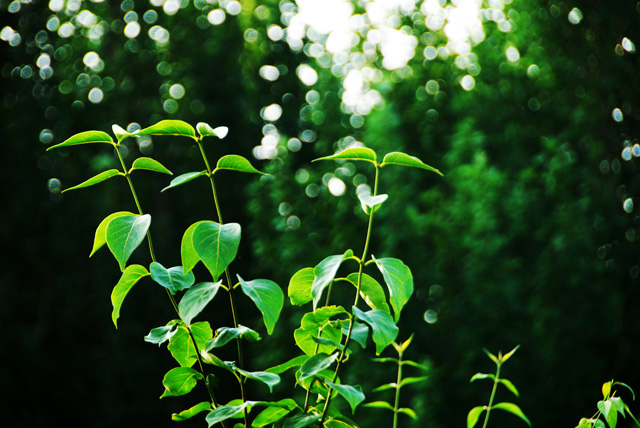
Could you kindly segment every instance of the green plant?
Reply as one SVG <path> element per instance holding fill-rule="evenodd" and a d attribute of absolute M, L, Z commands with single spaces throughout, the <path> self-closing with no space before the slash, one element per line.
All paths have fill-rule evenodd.
<path fill-rule="evenodd" d="M 371 392 L 376 392 L 390 390 L 395 390 L 393 405 L 385 401 L 377 401 L 364 404 L 365 407 L 389 409 L 393 412 L 393 428 L 398 427 L 398 414 L 403 413 L 417 420 L 417 414 L 410 408 L 400 408 L 400 392 L 403 387 L 408 385 L 426 380 L 428 376 L 414 377 L 403 377 L 403 366 L 411 366 L 416 367 L 424 371 L 428 371 L 428 367 L 410 360 L 403 359 L 403 355 L 413 339 L 413 335 L 402 344 L 398 344 L 394 341 L 392 344 L 398 355 L 398 358 L 376 358 L 372 360 L 381 363 L 395 363 L 397 366 L 397 376 L 395 382 L 385 384 L 376 388 Z"/>
<path fill-rule="evenodd" d="M 178 422 L 204 412 L 209 426 L 219 424 L 225 428 L 232 418 L 242 419 L 233 426 L 302 428 L 313 425 L 328 427 L 357 427 L 355 423 L 343 415 L 332 400 L 340 395 L 353 410 L 366 398 L 360 386 L 341 384 L 340 376 L 352 350 L 350 346 L 354 341 L 365 349 L 370 329 L 377 355 L 392 343 L 398 352 L 398 382 L 394 410 L 394 428 L 397 423 L 397 412 L 412 413 L 398 407 L 400 386 L 423 378 L 408 378 L 402 381 L 402 354 L 412 339 L 399 346 L 395 343 L 401 311 L 413 293 L 413 278 L 410 270 L 399 258 L 375 258 L 370 251 L 374 214 L 389 197 L 378 193 L 379 172 L 386 166 L 399 165 L 441 173 L 417 158 L 398 152 L 388 153 L 379 163 L 375 151 L 362 147 L 354 147 L 317 160 L 365 161 L 375 169 L 374 193 L 358 194 L 367 225 L 361 258 L 349 250 L 327 257 L 314 267 L 305 268 L 294 274 L 287 289 L 292 305 L 304 306 L 311 303 L 312 309 L 303 315 L 300 328 L 295 330 L 294 338 L 302 354 L 280 365 L 264 370 L 249 370 L 244 363 L 243 341 L 258 341 L 261 335 L 255 330 L 241 324 L 236 295 L 238 289 L 254 303 L 262 318 L 267 334 L 273 333 L 284 302 L 284 293 L 275 282 L 265 279 L 244 280 L 238 273 L 234 278 L 229 268 L 238 253 L 242 227 L 236 223 L 223 223 L 214 177 L 217 172 L 224 170 L 261 174 L 246 158 L 235 154 L 221 156 L 213 169 L 202 144 L 205 137 L 225 138 L 228 130 L 224 127 L 213 128 L 200 122 L 195 128 L 182 121 L 166 120 L 132 133 L 114 124 L 115 141 L 104 131 L 89 131 L 78 134 L 49 149 L 96 143 L 111 145 L 122 168 L 107 170 L 68 190 L 86 188 L 115 177 L 125 177 L 138 213 L 119 211 L 107 216 L 97 227 L 91 256 L 106 244 L 118 262 L 122 275 L 112 292 L 112 321 L 117 328 L 123 301 L 134 285 L 147 276 L 164 289 L 177 317 L 166 324 L 152 329 L 144 340 L 157 345 L 167 344 L 167 348 L 179 365 L 166 373 L 163 380 L 164 392 L 160 398 L 189 394 L 199 383 L 205 386 L 209 398 L 171 417 Z M 167 268 L 158 261 L 152 241 L 151 216 L 143 210 L 132 177 L 135 170 L 147 170 L 167 175 L 172 173 L 157 160 L 147 157 L 136 158 L 128 168 L 123 153 L 124 141 L 141 136 L 159 136 L 186 137 L 198 146 L 205 169 L 180 175 L 163 190 L 175 189 L 201 177 L 208 177 L 216 221 L 204 220 L 191 224 L 183 234 L 180 249 L 181 265 Z M 270 390 L 281 381 L 280 375 L 295 368 L 296 385 L 301 387 L 304 400 L 296 401 L 295 389 L 284 399 L 276 401 L 248 399 L 245 386 L 247 381 L 256 381 L 266 385 Z M 221 326 L 213 330 L 208 321 L 195 321 L 221 290 L 228 295 L 232 316 L 229 326 Z M 215 395 L 218 377 L 229 371 L 237 383 L 240 397 L 225 404 L 219 403 Z M 146 237 L 151 265 L 127 264 L 130 257 Z M 338 283 L 345 284 L 352 293 L 347 309 L 339 304 L 331 289 Z M 237 349 L 237 361 L 224 361 L 216 355 L 216 350 L 234 341 Z M 202 261 L 211 278 L 196 284 L 194 268 Z M 371 264 L 376 266 L 388 290 L 388 299 L 379 281 L 364 271 Z M 355 271 L 344 277 L 337 276 L 343 264 L 355 264 Z M 264 408 L 254 419 L 249 416 L 252 408 Z M 369 310 L 359 309 L 363 301 Z"/>
<path fill-rule="evenodd" d="M 615 395 L 617 391 L 614 388 L 619 385 L 629 390 L 632 395 L 632 400 L 635 400 L 635 394 L 631 387 L 624 383 L 612 380 L 603 384 L 602 388 L 603 400 L 597 401 L 597 407 L 598 411 L 590 418 L 581 418 L 576 428 L 605 428 L 605 424 L 601 418 L 602 416 L 610 428 L 615 428 L 617 424 L 619 414 L 624 417 L 628 414 L 632 418 L 636 425 L 640 427 L 640 423 L 631 412 L 628 406 L 624 402 L 621 397 Z"/>
<path fill-rule="evenodd" d="M 484 406 L 477 406 L 470 410 L 467 417 L 467 428 L 473 428 L 476 424 L 482 412 L 486 412 L 483 428 L 487 427 L 491 411 L 495 409 L 506 411 L 515 415 L 524 420 L 527 424 L 531 426 L 531 422 L 517 405 L 509 402 L 493 403 L 498 385 L 501 384 L 504 386 L 517 397 L 520 395 L 514 384 L 506 378 L 501 378 L 500 373 L 502 365 L 514 354 L 519 347 L 519 345 L 504 355 L 500 352 L 495 356 L 485 349 L 484 351 L 496 365 L 496 374 L 475 373 L 470 380 L 470 382 L 480 379 L 492 379 L 493 385 L 488 405 Z"/>

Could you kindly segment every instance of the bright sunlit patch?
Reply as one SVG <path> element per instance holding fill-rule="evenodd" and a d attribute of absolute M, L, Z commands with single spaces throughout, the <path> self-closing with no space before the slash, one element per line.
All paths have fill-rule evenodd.
<path fill-rule="evenodd" d="M 103 91 L 99 88 L 92 88 L 89 93 L 88 96 L 89 101 L 95 104 L 99 103 L 103 100 L 104 96 L 104 95 Z"/>
<path fill-rule="evenodd" d="M 635 46 L 633 42 L 629 39 L 626 37 L 624 37 L 621 43 L 622 48 L 626 51 L 629 52 L 634 52 L 635 50 Z"/>
<path fill-rule="evenodd" d="M 184 97 L 185 93 L 185 89 L 183 85 L 179 84 L 174 84 L 170 87 L 169 92 L 169 94 L 175 99 L 180 99 Z"/>
<path fill-rule="evenodd" d="M 130 39 L 134 38 L 138 36 L 141 30 L 141 28 L 138 22 L 136 21 L 131 21 L 125 26 L 124 33 L 126 37 Z"/>
<path fill-rule="evenodd" d="M 306 64 L 301 64 L 296 71 L 297 75 L 302 82 L 307 86 L 312 86 L 317 82 L 318 78 L 318 74 L 313 68 Z"/>
<path fill-rule="evenodd" d="M 344 182 L 339 178 L 335 177 L 331 177 L 328 182 L 327 186 L 331 194 L 335 196 L 340 196 L 344 194 L 346 190 L 346 186 Z"/>
<path fill-rule="evenodd" d="M 614 108 L 612 112 L 612 117 L 614 121 L 618 122 L 622 122 L 624 118 L 621 109 L 617 108 Z"/>
<path fill-rule="evenodd" d="M 634 204 L 632 199 L 631 198 L 627 198 L 624 202 L 623 204 L 623 208 L 625 212 L 630 213 L 632 212 L 634 208 Z"/>
<path fill-rule="evenodd" d="M 506 48 L 505 54 L 507 58 L 510 62 L 515 62 L 519 61 L 520 57 L 520 56 L 519 52 L 517 48 L 513 46 L 510 46 Z"/>
<path fill-rule="evenodd" d="M 475 79 L 470 75 L 466 75 L 460 80 L 460 84 L 465 91 L 470 91 L 474 89 L 475 85 Z"/>
<path fill-rule="evenodd" d="M 568 17 L 568 19 L 570 23 L 576 25 L 580 23 L 583 18 L 583 14 L 579 8 L 574 8 L 569 12 Z"/>
<path fill-rule="evenodd" d="M 210 11 L 207 16 L 208 21 L 213 25 L 218 25 L 222 24 L 225 20 L 226 16 L 225 12 L 221 9 L 215 9 L 211 11 Z"/>
<path fill-rule="evenodd" d="M 272 104 L 262 109 L 261 114 L 262 118 L 267 121 L 276 121 L 281 117 L 282 113 L 282 108 L 280 105 L 276 104 Z"/>
<path fill-rule="evenodd" d="M 278 79 L 280 74 L 278 69 L 274 66 L 270 65 L 265 65 L 261 67 L 259 71 L 259 75 L 264 79 L 270 81 L 274 81 Z"/>
<path fill-rule="evenodd" d="M 97 67 L 98 66 L 100 62 L 100 58 L 98 54 L 96 52 L 90 51 L 84 55 L 83 60 L 84 64 L 88 67 L 92 68 L 92 69 Z"/>

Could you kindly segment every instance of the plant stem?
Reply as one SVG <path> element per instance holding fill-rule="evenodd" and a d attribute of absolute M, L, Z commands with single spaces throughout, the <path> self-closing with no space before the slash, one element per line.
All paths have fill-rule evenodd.
<path fill-rule="evenodd" d="M 129 186 L 137 208 L 140 215 L 145 215 L 142 209 L 130 175 L 124 162 L 120 149 L 120 142 L 116 146 L 116 152 Z M 190 327 L 183 322 L 192 342 L 200 368 L 201 373 L 206 378 L 206 372 L 203 365 L 198 347 Z M 150 254 L 152 261 L 156 262 L 155 254 L 151 236 L 149 229 L 146 233 Z M 173 307 L 181 321 L 182 319 L 179 312 L 177 303 L 175 299 L 168 289 L 165 289 Z M 211 399 L 214 408 L 218 407 L 218 405 L 213 392 L 207 384 L 207 390 Z M 225 427 L 224 422 L 221 426 Z"/>
<path fill-rule="evenodd" d="M 206 167 L 211 186 L 214 203 L 219 225 L 223 225 L 223 221 L 221 213 L 220 206 L 218 199 L 212 170 L 202 144 L 201 138 L 197 142 L 201 155 Z M 234 296 L 233 285 L 228 267 L 225 271 L 228 287 L 227 291 L 229 296 L 234 328 L 238 328 L 239 324 L 237 312 L 237 307 Z M 243 350 L 241 338 L 236 339 L 238 358 L 238 367 L 243 370 L 244 364 Z M 246 402 L 244 387 L 244 382 L 239 378 L 239 383 L 241 395 L 242 403 Z M 244 422 L 245 426 L 248 426 L 247 411 L 245 407 L 243 410 Z"/>
<path fill-rule="evenodd" d="M 393 428 L 397 428 L 398 412 L 399 407 L 400 389 L 400 385 L 402 378 L 402 360 L 403 352 L 399 352 L 398 365 L 398 370 L 397 374 L 396 387 L 394 407 L 393 424 Z"/>
<path fill-rule="evenodd" d="M 361 289 L 362 277 L 369 246 L 372 229 L 374 210 L 372 207 L 369 216 L 367 232 L 362 256 L 359 263 L 359 269 L 358 274 L 357 287 L 353 306 L 356 307 L 358 303 Z M 336 368 L 332 382 L 333 383 L 337 382 L 338 375 L 349 345 L 355 321 L 355 316 L 351 313 L 347 335 L 345 339 L 344 346 L 338 359 L 337 360 Z M 329 388 L 322 416 L 318 426 L 322 427 L 328 411 L 331 399 L 332 388 Z M 373 196 L 377 195 L 379 168 L 377 164 L 376 166 Z"/>
<path fill-rule="evenodd" d="M 496 364 L 497 364 L 497 369 L 496 374 L 494 379 L 494 383 L 490 397 L 489 403 L 486 410 L 485 420 L 482 428 L 486 428 L 489 420 L 490 413 L 494 398 L 498 383 L 499 383 L 499 377 L 501 365 L 500 361 L 499 360 Z"/>

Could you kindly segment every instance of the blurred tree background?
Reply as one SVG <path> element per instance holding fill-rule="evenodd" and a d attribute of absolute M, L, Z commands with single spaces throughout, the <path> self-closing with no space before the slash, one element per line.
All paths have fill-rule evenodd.
<path fill-rule="evenodd" d="M 272 278 L 285 289 L 293 272 L 350 248 L 358 250 L 366 226 L 355 196 L 373 185 L 371 171 L 359 163 L 309 163 L 351 145 L 364 145 L 379 152 L 406 151 L 443 171 L 445 178 L 399 168 L 385 168 L 379 188 L 392 198 L 380 212 L 372 250 L 375 255 L 400 257 L 412 268 L 416 292 L 401 321 L 400 340 L 416 333 L 409 357 L 431 366 L 430 379 L 403 397 L 406 405 L 417 409 L 420 421 L 404 420 L 402 427 L 464 427 L 467 411 L 488 401 L 489 384 L 467 382 L 474 373 L 494 368 L 481 349 L 508 351 L 519 343 L 522 347 L 503 370 L 522 392 L 517 402 L 536 426 L 574 426 L 581 417 L 593 415 L 602 383 L 614 377 L 639 390 L 640 278 L 637 163 L 640 156 L 638 54 L 634 44 L 640 36 L 640 2 L 579 0 L 305 0 L 125 0 L 121 2 L 69 0 L 0 0 L 2 177 L 5 199 L 0 228 L 5 255 L 0 277 L 1 319 L 6 331 L 0 352 L 4 364 L 2 414 L 16 427 L 62 426 L 71 422 L 92 427 L 123 425 L 174 426 L 168 415 L 193 403 L 176 399 L 159 400 L 162 376 L 173 364 L 169 354 L 141 341 L 144 335 L 173 316 L 162 294 L 147 284 L 135 288 L 126 301 L 118 332 L 113 329 L 109 295 L 119 276 L 114 260 L 104 251 L 87 260 L 95 227 L 110 212 L 135 209 L 128 194 L 115 179 L 88 191 L 60 192 L 115 164 L 112 154 L 100 147 L 46 152 L 46 148 L 86 129 L 109 130 L 114 123 L 132 130 L 169 118 L 229 126 L 228 138 L 207 144 L 211 156 L 240 153 L 271 175 L 259 178 L 226 174 L 219 179 L 225 220 L 242 223 L 244 230 L 239 262 L 256 277 Z M 158 192 L 168 184 L 155 176 L 140 176 L 142 202 L 152 214 L 160 259 L 179 265 L 178 245 L 185 227 L 214 213 L 202 196 L 207 183 L 194 183 L 180 191 Z M 177 174 L 198 169 L 198 152 L 187 142 L 153 136 L 129 143 L 129 158 L 151 153 Z M 276 333 L 248 349 L 252 364 L 263 369 L 291 357 L 292 332 L 300 318 L 287 303 Z M 352 365 L 349 374 L 367 390 L 394 377 L 384 366 Z M 379 426 L 389 414 L 361 407 L 355 414 L 363 427 Z M 523 426 L 522 420 L 494 415 L 492 426 Z M 182 425 L 204 426 L 198 417 Z M 245 309 L 246 325 L 257 314 Z M 368 400 L 385 398 L 372 392 Z"/>

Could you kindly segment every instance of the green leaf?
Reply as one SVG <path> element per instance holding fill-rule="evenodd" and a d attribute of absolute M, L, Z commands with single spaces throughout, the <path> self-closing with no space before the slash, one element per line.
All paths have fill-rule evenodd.
<path fill-rule="evenodd" d="M 355 321 L 352 329 L 351 338 L 353 340 L 360 345 L 363 349 L 366 348 L 366 343 L 369 333 L 369 328 L 364 324 L 359 323 Z M 348 335 L 349 321 L 344 321 L 342 331 L 343 335 Z"/>
<path fill-rule="evenodd" d="M 484 379 L 489 379 L 493 380 L 495 379 L 495 375 L 491 374 L 478 373 L 474 374 L 470 380 L 470 382 L 474 382 L 475 380 Z"/>
<path fill-rule="evenodd" d="M 373 258 L 383 276 L 390 293 L 390 301 L 393 308 L 395 321 L 399 321 L 401 310 L 408 301 L 413 292 L 413 278 L 410 270 L 400 259 L 390 258 L 377 259 Z"/>
<path fill-rule="evenodd" d="M 133 162 L 132 166 L 129 171 L 130 174 L 133 170 L 140 169 L 148 170 L 170 175 L 174 174 L 159 162 L 151 158 L 146 157 L 142 157 L 137 159 Z"/>
<path fill-rule="evenodd" d="M 467 428 L 473 428 L 476 424 L 480 416 L 485 409 L 485 407 L 483 406 L 477 406 L 470 410 L 467 417 Z"/>
<path fill-rule="evenodd" d="M 179 120 L 163 120 L 155 124 L 146 128 L 137 131 L 131 134 L 135 136 L 152 135 L 168 135 L 189 137 L 197 140 L 194 128 L 187 123 Z"/>
<path fill-rule="evenodd" d="M 237 274 L 243 292 L 251 299 L 263 315 L 263 318 L 268 334 L 271 335 L 284 303 L 284 294 L 278 285 L 273 281 L 262 279 L 258 279 L 250 281 L 245 281 Z"/>
<path fill-rule="evenodd" d="M 193 232 L 191 245 L 198 257 L 204 264 L 210 272 L 214 280 L 217 281 L 221 275 L 236 256 L 240 240 L 241 228 L 239 224 L 235 223 L 230 223 L 222 225 L 212 221 L 203 221 L 198 223 Z M 185 244 L 184 240 L 188 235 L 185 233 L 182 246 L 184 251 Z M 185 265 L 185 270 L 191 271 Z M 183 254 L 183 263 L 184 261 L 184 252 Z"/>
<path fill-rule="evenodd" d="M 612 397 L 608 400 L 610 400 L 614 407 L 617 411 L 619 413 L 624 417 L 626 417 L 625 412 L 624 414 L 625 408 L 625 404 L 621 398 L 619 397 Z"/>
<path fill-rule="evenodd" d="M 183 367 L 191 367 L 197 360 L 197 355 L 187 327 L 181 322 L 177 331 L 171 338 L 169 342 L 168 349 L 179 364 Z M 198 322 L 190 326 L 191 331 L 197 344 L 198 350 L 204 350 L 207 342 L 214 335 L 208 322 Z"/>
<path fill-rule="evenodd" d="M 348 316 L 348 314 L 342 306 L 330 305 L 332 306 L 324 306 L 312 312 L 306 313 L 301 320 L 301 327 L 305 330 L 314 330 L 325 325 L 330 319 L 339 315 Z"/>
<path fill-rule="evenodd" d="M 114 135 L 115 135 L 118 142 L 122 141 L 124 138 L 130 136 L 131 134 L 120 126 L 116 124 L 112 124 L 112 131 Z"/>
<path fill-rule="evenodd" d="M 106 227 L 106 242 L 111 252 L 119 263 L 121 270 L 124 270 L 128 259 L 132 253 L 140 244 L 143 241 L 151 222 L 151 217 L 149 214 L 140 216 L 135 215 L 131 216 L 122 216 L 112 219 Z"/>
<path fill-rule="evenodd" d="M 395 358 L 385 357 L 383 358 L 374 358 L 370 359 L 374 362 L 383 363 L 389 363 L 400 364 L 399 359 Z M 405 362 L 404 360 L 403 363 Z"/>
<path fill-rule="evenodd" d="M 327 257 L 314 268 L 314 280 L 312 284 L 311 291 L 313 299 L 313 305 L 314 311 L 318 306 L 318 304 L 322 296 L 323 291 L 334 279 L 341 264 L 345 259 L 353 256 L 352 250 L 348 250 L 342 255 L 335 255 Z"/>
<path fill-rule="evenodd" d="M 209 427 L 215 424 L 223 421 L 230 418 L 239 413 L 243 411 L 248 406 L 253 404 L 253 402 L 248 401 L 239 405 L 228 405 L 220 406 L 213 410 L 205 417 Z"/>
<path fill-rule="evenodd" d="M 233 362 L 227 362 L 223 361 L 215 355 L 203 350 L 200 353 L 204 363 L 213 365 L 222 368 L 231 372 L 235 372 L 237 368 Z"/>
<path fill-rule="evenodd" d="M 501 361 L 501 363 L 505 363 L 515 352 L 519 349 L 520 345 L 515 346 L 513 349 L 506 354 L 502 356 Z"/>
<path fill-rule="evenodd" d="M 126 268 L 117 284 L 114 288 L 111 295 L 111 299 L 113 307 L 112 315 L 112 319 L 115 326 L 117 329 L 117 321 L 120 315 L 121 306 L 125 298 L 133 286 L 142 278 L 150 274 L 146 269 L 146 268 L 140 265 L 131 265 Z"/>
<path fill-rule="evenodd" d="M 178 414 L 174 413 L 171 417 L 173 421 L 183 421 L 189 419 L 198 414 L 204 411 L 211 410 L 211 402 L 202 402 L 190 408 L 179 413 Z"/>
<path fill-rule="evenodd" d="M 412 419 L 417 420 L 418 418 L 416 414 L 412 409 L 408 408 L 399 408 L 398 411 L 400 413 L 406 414 L 407 415 L 412 418 Z"/>
<path fill-rule="evenodd" d="M 608 381 L 610 382 L 607 382 L 602 385 L 602 389 L 603 399 L 607 399 L 608 398 L 611 391 L 612 381 Z"/>
<path fill-rule="evenodd" d="M 292 368 L 300 367 L 309 357 L 307 355 L 303 355 L 294 358 L 286 362 L 268 369 L 266 371 L 270 373 L 280 374 Z"/>
<path fill-rule="evenodd" d="M 299 270 L 291 279 L 288 288 L 288 294 L 292 305 L 301 306 L 311 301 L 312 301 L 311 289 L 314 279 L 314 268 L 309 267 Z"/>
<path fill-rule="evenodd" d="M 349 148 L 333 155 L 320 158 L 314 160 L 314 161 L 334 159 L 351 160 L 362 160 L 371 162 L 375 165 L 377 163 L 376 159 L 376 155 L 374 151 L 368 148 L 360 147 L 355 148 Z"/>
<path fill-rule="evenodd" d="M 165 391 L 160 398 L 171 396 L 179 396 L 187 394 L 194 388 L 197 383 L 197 381 L 203 379 L 203 375 L 197 371 L 188 367 L 179 367 L 172 369 L 164 376 L 163 383 Z"/>
<path fill-rule="evenodd" d="M 377 408 L 387 409 L 393 411 L 394 411 L 394 407 L 390 404 L 386 402 L 382 401 L 376 401 L 374 402 L 365 403 L 362 407 Z"/>
<path fill-rule="evenodd" d="M 603 421 L 599 419 L 596 419 L 595 421 L 594 428 L 605 428 L 605 425 Z"/>
<path fill-rule="evenodd" d="M 201 137 L 212 136 L 218 137 L 220 139 L 224 139 L 228 133 L 228 128 L 224 126 L 220 126 L 213 129 L 208 123 L 200 122 L 196 124 L 196 128 Z"/>
<path fill-rule="evenodd" d="M 373 389 L 372 392 L 379 392 L 388 390 L 393 389 L 397 389 L 397 383 L 393 382 L 391 383 L 387 383 Z"/>
<path fill-rule="evenodd" d="M 354 414 L 357 405 L 364 401 L 365 397 L 360 386 L 358 385 L 354 386 L 337 384 L 327 381 L 326 380 L 326 384 L 336 391 L 348 402 Z"/>
<path fill-rule="evenodd" d="M 373 196 L 369 193 L 359 193 L 358 197 L 361 203 L 361 207 L 365 214 L 368 215 L 372 212 L 370 211 L 376 212 L 380 207 L 387 199 L 389 195 L 383 194 Z"/>
<path fill-rule="evenodd" d="M 106 243 L 106 231 L 107 227 L 112 220 L 118 217 L 127 216 L 135 216 L 135 214 L 130 212 L 123 211 L 114 213 L 106 217 L 99 225 L 96 231 L 92 250 L 89 256 L 90 257 L 99 249 Z"/>
<path fill-rule="evenodd" d="M 483 350 L 492 361 L 494 361 L 494 363 L 498 364 L 498 358 L 487 350 L 488 349 L 483 348 Z"/>
<path fill-rule="evenodd" d="M 617 424 L 617 411 L 613 404 L 610 400 L 606 400 L 597 402 L 597 406 L 601 413 L 602 413 L 610 428 L 615 428 Z"/>
<path fill-rule="evenodd" d="M 110 144 L 115 147 L 116 145 L 113 141 L 111 137 L 106 133 L 101 131 L 86 131 L 84 132 L 78 133 L 61 143 L 47 148 L 47 151 L 57 148 L 70 146 L 83 144 L 96 143 L 103 143 Z"/>
<path fill-rule="evenodd" d="M 172 325 L 163 326 L 152 329 L 148 335 L 143 338 L 147 342 L 159 345 L 171 339 L 172 336 L 176 333 L 177 329 L 177 324 L 170 324 Z"/>
<path fill-rule="evenodd" d="M 150 266 L 150 271 L 152 279 L 157 283 L 166 288 L 174 295 L 179 291 L 190 288 L 195 283 L 195 278 L 192 272 L 184 273 L 182 266 L 177 266 L 167 269 L 164 266 L 157 262 L 152 262 Z"/>
<path fill-rule="evenodd" d="M 181 256 L 183 268 L 184 272 L 190 272 L 200 260 L 199 256 L 195 250 L 193 243 L 193 234 L 195 230 L 202 222 L 198 222 L 191 225 L 185 232 L 182 239 L 181 244 Z"/>
<path fill-rule="evenodd" d="M 187 325 L 190 325 L 192 320 L 200 313 L 215 296 L 219 289 L 222 281 L 218 281 L 217 283 L 209 282 L 200 283 L 188 290 L 179 302 L 178 309 L 180 316 Z"/>
<path fill-rule="evenodd" d="M 616 381 L 615 383 L 614 381 L 614 385 L 620 385 L 626 388 L 631 392 L 632 396 L 632 400 L 635 401 L 635 394 L 632 388 L 628 385 L 622 382 L 620 382 Z"/>
<path fill-rule="evenodd" d="M 283 406 L 272 406 L 268 407 L 259 414 L 252 423 L 252 427 L 261 428 L 259 427 L 264 427 L 281 419 L 288 414 L 294 409 L 298 407 L 294 400 L 290 399 L 284 399 L 277 402 Z"/>
<path fill-rule="evenodd" d="M 223 346 L 234 339 L 241 338 L 251 342 L 259 341 L 261 338 L 257 332 L 240 324 L 238 328 L 222 327 L 217 329 L 215 338 L 209 341 L 206 346 L 206 350 L 209 351 L 214 348 L 218 348 Z"/>
<path fill-rule="evenodd" d="M 82 183 L 70 188 L 64 190 L 62 193 L 72 190 L 88 187 L 97 184 L 115 176 L 120 175 L 125 176 L 116 169 L 112 169 L 100 173 L 93 177 L 87 180 Z"/>
<path fill-rule="evenodd" d="M 311 339 L 316 343 L 320 345 L 323 345 L 337 349 L 341 351 L 344 350 L 344 346 L 340 342 L 320 337 L 312 336 Z"/>
<path fill-rule="evenodd" d="M 350 421 L 346 420 L 344 420 L 344 418 L 339 419 L 333 418 L 324 422 L 323 427 L 326 428 L 358 428 L 358 425 Z"/>
<path fill-rule="evenodd" d="M 403 387 L 410 384 L 423 382 L 427 380 L 429 376 L 424 376 L 420 377 L 409 377 L 402 379 L 399 386 L 402 388 Z"/>
<path fill-rule="evenodd" d="M 506 379 L 499 379 L 499 382 L 503 384 L 508 389 L 517 397 L 519 397 L 519 393 L 517 389 L 513 383 L 510 380 Z"/>
<path fill-rule="evenodd" d="M 239 368 L 236 368 L 236 372 L 241 374 L 247 378 L 259 381 L 266 384 L 269 388 L 271 393 L 273 387 L 281 381 L 280 376 L 276 374 L 262 371 L 254 372 L 250 372 L 243 370 Z"/>
<path fill-rule="evenodd" d="M 227 155 L 222 157 L 218 160 L 216 168 L 213 172 L 214 174 L 218 170 L 229 170 L 241 172 L 249 173 L 266 174 L 260 171 L 253 167 L 249 161 L 245 158 L 241 156 L 237 155 Z"/>
<path fill-rule="evenodd" d="M 398 329 L 389 313 L 379 310 L 371 310 L 367 312 L 364 312 L 353 306 L 353 310 L 356 317 L 367 324 L 372 328 L 372 336 L 373 340 L 376 345 L 376 354 L 378 355 L 397 337 Z"/>
<path fill-rule="evenodd" d="M 381 285 L 372 277 L 364 273 L 362 274 L 361 283 L 360 294 L 368 306 L 372 309 L 378 309 L 390 313 L 390 309 L 387 303 L 385 294 Z M 351 273 L 346 279 L 355 286 L 357 287 L 358 273 Z"/>
<path fill-rule="evenodd" d="M 425 371 L 429 371 L 431 369 L 427 366 L 410 360 L 404 360 L 403 362 L 402 360 L 402 365 L 407 365 L 418 368 Z"/>
<path fill-rule="evenodd" d="M 500 409 L 511 413 L 517 416 L 527 423 L 531 427 L 531 423 L 529 420 L 524 414 L 520 408 L 516 404 L 508 403 L 504 403 L 499 403 L 492 406 L 492 409 Z"/>
<path fill-rule="evenodd" d="M 321 419 L 321 415 L 305 414 L 299 414 L 285 421 L 282 428 L 304 428 L 316 424 Z"/>
<path fill-rule="evenodd" d="M 299 348 L 309 356 L 316 354 L 316 346 L 318 352 L 330 353 L 336 349 L 332 346 L 322 345 L 317 345 L 313 338 L 318 336 L 319 328 L 311 330 L 306 330 L 302 328 L 294 330 L 294 338 Z M 337 342 L 341 341 L 342 334 L 340 330 L 334 327 L 327 325 L 322 330 L 320 337 Z"/>
<path fill-rule="evenodd" d="M 338 357 L 338 353 L 334 353 L 330 355 L 323 353 L 319 353 L 312 356 L 305 361 L 300 370 L 301 374 L 299 380 L 300 381 L 310 377 L 314 376 L 323 370 L 328 368 L 336 361 Z"/>
<path fill-rule="evenodd" d="M 196 172 L 191 172 L 183 174 L 173 179 L 170 183 L 170 185 L 162 189 L 161 192 L 181 185 L 191 181 L 201 176 L 206 176 L 208 171 L 204 171 Z"/>
<path fill-rule="evenodd" d="M 419 159 L 417 157 L 411 156 L 401 152 L 393 152 L 387 154 L 384 158 L 382 164 L 379 166 L 382 167 L 389 165 L 397 165 L 420 168 L 434 172 L 442 176 L 443 174 L 438 170 L 424 163 Z"/>

